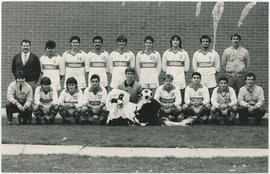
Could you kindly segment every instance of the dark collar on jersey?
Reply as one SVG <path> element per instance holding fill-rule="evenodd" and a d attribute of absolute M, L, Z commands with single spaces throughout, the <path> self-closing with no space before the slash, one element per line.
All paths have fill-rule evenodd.
<path fill-rule="evenodd" d="M 191 88 L 195 90 L 195 91 L 199 89 L 199 88 L 203 88 L 203 85 L 201 83 L 197 86 L 196 86 L 192 83 L 188 86 Z"/>
<path fill-rule="evenodd" d="M 175 51 L 178 52 L 182 52 L 184 50 L 178 47 L 178 49 L 174 51 L 173 49 L 171 48 L 168 50 L 171 52 L 175 52 Z"/>
<path fill-rule="evenodd" d="M 99 85 L 98 88 L 97 92 L 101 92 L 102 90 L 102 89 Z M 89 92 L 93 92 L 93 88 L 92 85 L 89 89 Z"/>
<path fill-rule="evenodd" d="M 79 92 L 79 89 L 76 89 L 73 95 L 72 93 L 73 96 L 75 94 Z M 67 89 L 64 91 L 70 94 L 70 91 Z"/>
<path fill-rule="evenodd" d="M 91 51 L 91 52 L 96 54 L 100 55 L 100 54 L 105 52 L 105 50 L 101 49 L 102 50 L 98 51 L 94 49 L 92 50 Z"/>
<path fill-rule="evenodd" d="M 229 87 L 228 86 L 223 90 L 219 87 L 218 86 L 217 93 L 227 92 L 225 93 L 229 92 Z"/>
<path fill-rule="evenodd" d="M 55 52 L 51 58 L 57 56 L 58 56 Z M 44 55 L 50 58 L 48 54 L 47 53 Z"/>
<path fill-rule="evenodd" d="M 116 52 L 117 52 L 121 54 L 128 53 L 129 51 L 130 50 L 124 49 L 124 51 L 122 52 L 120 52 L 120 49 L 116 49 L 116 50 L 113 51 Z"/>
<path fill-rule="evenodd" d="M 131 86 L 129 87 L 133 87 L 133 86 L 135 82 L 134 80 L 131 84 L 127 84 L 126 80 L 127 81 L 126 79 L 124 82 L 124 86 L 126 87 Z"/>
<path fill-rule="evenodd" d="M 77 53 L 81 53 L 83 52 L 79 49 L 75 54 L 72 54 L 71 49 L 70 49 L 66 52 L 72 55 L 76 55 Z"/>
<path fill-rule="evenodd" d="M 168 93 L 176 88 L 175 87 L 172 83 L 172 89 L 169 91 L 168 92 L 165 88 L 165 85 L 163 85 L 162 90 L 166 90 Z"/>
<path fill-rule="evenodd" d="M 209 52 L 210 52 L 210 53 L 214 51 L 211 49 L 205 51 L 201 49 L 200 48 L 199 53 L 206 54 Z"/>
<path fill-rule="evenodd" d="M 145 48 L 142 52 L 144 54 L 151 55 L 149 54 L 156 53 L 156 51 L 152 50 L 152 52 L 148 53 L 145 52 Z"/>

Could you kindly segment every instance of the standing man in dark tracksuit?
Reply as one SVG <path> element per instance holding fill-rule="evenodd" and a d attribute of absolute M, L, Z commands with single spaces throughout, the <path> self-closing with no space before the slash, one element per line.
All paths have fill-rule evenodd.
<path fill-rule="evenodd" d="M 36 83 L 38 82 L 41 71 L 40 62 L 38 57 L 34 54 L 30 52 L 31 45 L 31 41 L 29 40 L 22 40 L 21 44 L 21 48 L 22 52 L 14 56 L 12 63 L 12 72 L 15 77 L 19 71 L 23 71 L 24 72 L 25 80 L 32 88 L 32 91 L 35 91 Z"/>

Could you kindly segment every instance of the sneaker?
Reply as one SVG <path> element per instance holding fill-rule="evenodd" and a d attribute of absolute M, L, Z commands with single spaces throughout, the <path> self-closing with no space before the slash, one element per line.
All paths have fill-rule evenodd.
<path fill-rule="evenodd" d="M 12 125 L 13 124 L 12 121 L 8 121 L 8 125 Z"/>

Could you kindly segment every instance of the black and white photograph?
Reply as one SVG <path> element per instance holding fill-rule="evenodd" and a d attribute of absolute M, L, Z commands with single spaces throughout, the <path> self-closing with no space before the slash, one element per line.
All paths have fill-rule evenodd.
<path fill-rule="evenodd" d="M 115 1 L 19 1 L 3 0 L 1 4 L 1 113 L 1 173 L 269 173 L 269 133 L 268 122 L 269 100 L 269 1 Z"/>

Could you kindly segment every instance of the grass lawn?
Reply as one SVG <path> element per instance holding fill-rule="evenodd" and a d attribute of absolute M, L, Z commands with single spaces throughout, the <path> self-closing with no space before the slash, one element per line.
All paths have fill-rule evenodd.
<path fill-rule="evenodd" d="M 13 125 L 7 125 L 6 119 L 2 119 L 2 144 L 24 144 L 73 145 L 104 146 L 102 147 L 178 147 L 223 148 L 268 148 L 268 124 L 266 119 L 262 126 L 240 126 L 236 125 L 232 126 L 202 125 L 196 125 L 188 127 L 168 127 L 154 126 L 144 127 L 104 126 L 74 125 L 62 125 L 58 124 L 54 125 L 27 125 L 23 126 Z"/>
<path fill-rule="evenodd" d="M 12 156 L 2 155 L 2 172 L 29 172 L 34 173 L 38 172 L 69 173 L 90 173 L 111 172 L 109 173 L 117 172 L 121 173 L 130 172 L 134 173 L 141 172 L 148 173 L 152 172 L 169 173 L 183 173 L 181 172 L 189 173 L 193 172 L 224 173 L 245 173 L 249 172 L 256 173 L 266 173 L 268 169 L 268 157 L 248 158 L 217 158 L 207 159 L 187 158 L 183 159 L 175 158 L 113 158 L 98 157 L 96 158 L 85 156 L 53 155 L 24 155 L 20 160 L 18 156 Z"/>

